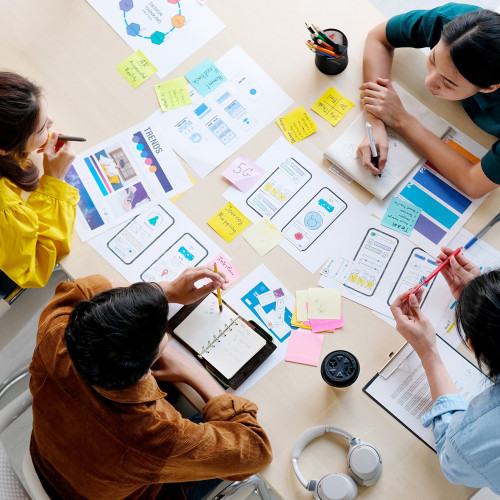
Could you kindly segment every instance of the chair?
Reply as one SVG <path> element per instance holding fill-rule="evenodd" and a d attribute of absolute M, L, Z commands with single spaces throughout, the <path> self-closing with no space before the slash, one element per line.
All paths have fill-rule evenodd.
<path fill-rule="evenodd" d="M 205 500 L 222 500 L 226 499 L 228 500 L 234 495 L 251 486 L 253 487 L 253 492 L 257 492 L 262 500 L 271 500 L 269 489 L 267 485 L 259 475 L 256 474 L 244 480 L 231 483 L 214 496 L 209 495 Z"/>

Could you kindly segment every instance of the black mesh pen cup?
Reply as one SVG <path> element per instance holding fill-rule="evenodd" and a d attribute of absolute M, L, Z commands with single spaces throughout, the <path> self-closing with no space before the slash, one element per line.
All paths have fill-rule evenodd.
<path fill-rule="evenodd" d="M 315 60 L 316 67 L 324 74 L 333 75 L 341 73 L 347 66 L 348 62 L 348 41 L 344 33 L 336 29 L 327 29 L 322 32 L 331 38 L 333 34 L 333 42 L 338 45 L 338 51 L 334 51 L 338 54 L 338 57 L 330 57 L 326 54 L 319 52 L 316 53 Z"/>
<path fill-rule="evenodd" d="M 321 366 L 321 375 L 324 381 L 332 387 L 343 388 L 350 386 L 357 380 L 360 370 L 359 362 L 355 356 L 349 352 L 341 350 L 330 352 L 324 359 Z"/>

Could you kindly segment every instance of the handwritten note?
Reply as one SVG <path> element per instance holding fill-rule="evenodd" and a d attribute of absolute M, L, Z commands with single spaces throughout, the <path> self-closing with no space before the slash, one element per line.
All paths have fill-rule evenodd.
<path fill-rule="evenodd" d="M 230 242 L 242 231 L 251 224 L 251 221 L 242 214 L 232 203 L 228 202 L 224 207 L 215 214 L 212 218 L 207 221 L 207 224 L 222 237 L 225 241 Z"/>
<path fill-rule="evenodd" d="M 154 74 L 157 72 L 157 69 L 139 49 L 121 63 L 116 68 L 133 88 L 137 88 Z"/>
<path fill-rule="evenodd" d="M 244 193 L 248 191 L 265 172 L 262 168 L 244 155 L 240 155 L 234 160 L 230 164 L 224 171 L 222 175 L 237 188 Z"/>
<path fill-rule="evenodd" d="M 323 341 L 323 336 L 312 333 L 302 330 L 292 330 L 288 344 L 285 359 L 287 361 L 316 366 L 318 365 Z"/>
<path fill-rule="evenodd" d="M 179 77 L 161 83 L 154 86 L 157 97 L 162 111 L 166 111 L 190 104 L 192 101 L 187 86 L 186 81 L 184 77 Z"/>
<path fill-rule="evenodd" d="M 332 87 L 330 87 L 311 108 L 314 111 L 320 116 L 329 122 L 333 126 L 337 125 L 340 121 L 355 104 L 345 97 Z"/>
<path fill-rule="evenodd" d="M 407 236 L 411 234 L 414 227 L 420 215 L 422 209 L 402 199 L 395 197 L 393 197 L 381 222 L 381 224 Z"/>
<path fill-rule="evenodd" d="M 206 265 L 213 268 L 214 263 L 217 264 L 217 270 L 224 273 L 227 281 L 226 286 L 227 288 L 236 281 L 241 275 L 239 271 L 235 267 L 229 260 L 230 259 L 221 252 L 221 253 Z M 207 278 L 204 283 L 208 283 L 211 281 Z"/>
<path fill-rule="evenodd" d="M 308 319 L 341 319 L 341 293 L 340 289 L 330 288 L 310 288 L 308 291 L 309 298 L 308 311 Z"/>
<path fill-rule="evenodd" d="M 296 143 L 314 133 L 318 128 L 304 107 L 302 106 L 275 121 L 276 122 L 289 142 L 292 144 Z"/>
<path fill-rule="evenodd" d="M 264 256 L 266 254 L 283 240 L 284 236 L 278 228 L 272 223 L 268 217 L 264 217 L 246 231 L 243 236 L 246 240 L 257 252 L 260 256 Z"/>
<path fill-rule="evenodd" d="M 186 74 L 185 76 L 197 91 L 204 97 L 214 90 L 227 80 L 225 76 L 210 58 L 207 58 Z"/>

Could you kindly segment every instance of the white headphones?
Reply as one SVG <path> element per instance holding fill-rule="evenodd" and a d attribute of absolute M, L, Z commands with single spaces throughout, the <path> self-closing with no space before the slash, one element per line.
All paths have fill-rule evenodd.
<path fill-rule="evenodd" d="M 292 450 L 292 463 L 294 471 L 299 481 L 307 490 L 312 491 L 316 500 L 353 500 L 357 495 L 357 485 L 370 486 L 376 483 L 382 474 L 382 461 L 379 453 L 374 446 L 362 441 L 343 429 L 331 426 L 323 425 L 310 428 L 299 437 Z M 311 441 L 329 432 L 342 436 L 349 442 L 349 450 L 347 458 L 349 475 L 338 473 L 327 474 L 316 480 L 307 481 L 300 472 L 297 461 L 303 450 Z"/>

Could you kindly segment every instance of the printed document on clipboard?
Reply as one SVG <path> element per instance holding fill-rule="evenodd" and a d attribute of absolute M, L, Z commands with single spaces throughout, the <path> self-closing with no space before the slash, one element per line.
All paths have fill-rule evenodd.
<path fill-rule="evenodd" d="M 425 372 L 418 356 L 408 342 L 399 349 L 362 390 L 392 415 L 403 425 L 436 452 L 434 438 L 431 428 L 424 428 L 421 422 L 421 416 L 431 410 L 433 404 Z M 446 342 L 437 335 L 437 347 L 443 361 L 461 395 L 468 401 L 491 385 L 491 381 L 474 365 Z"/>

